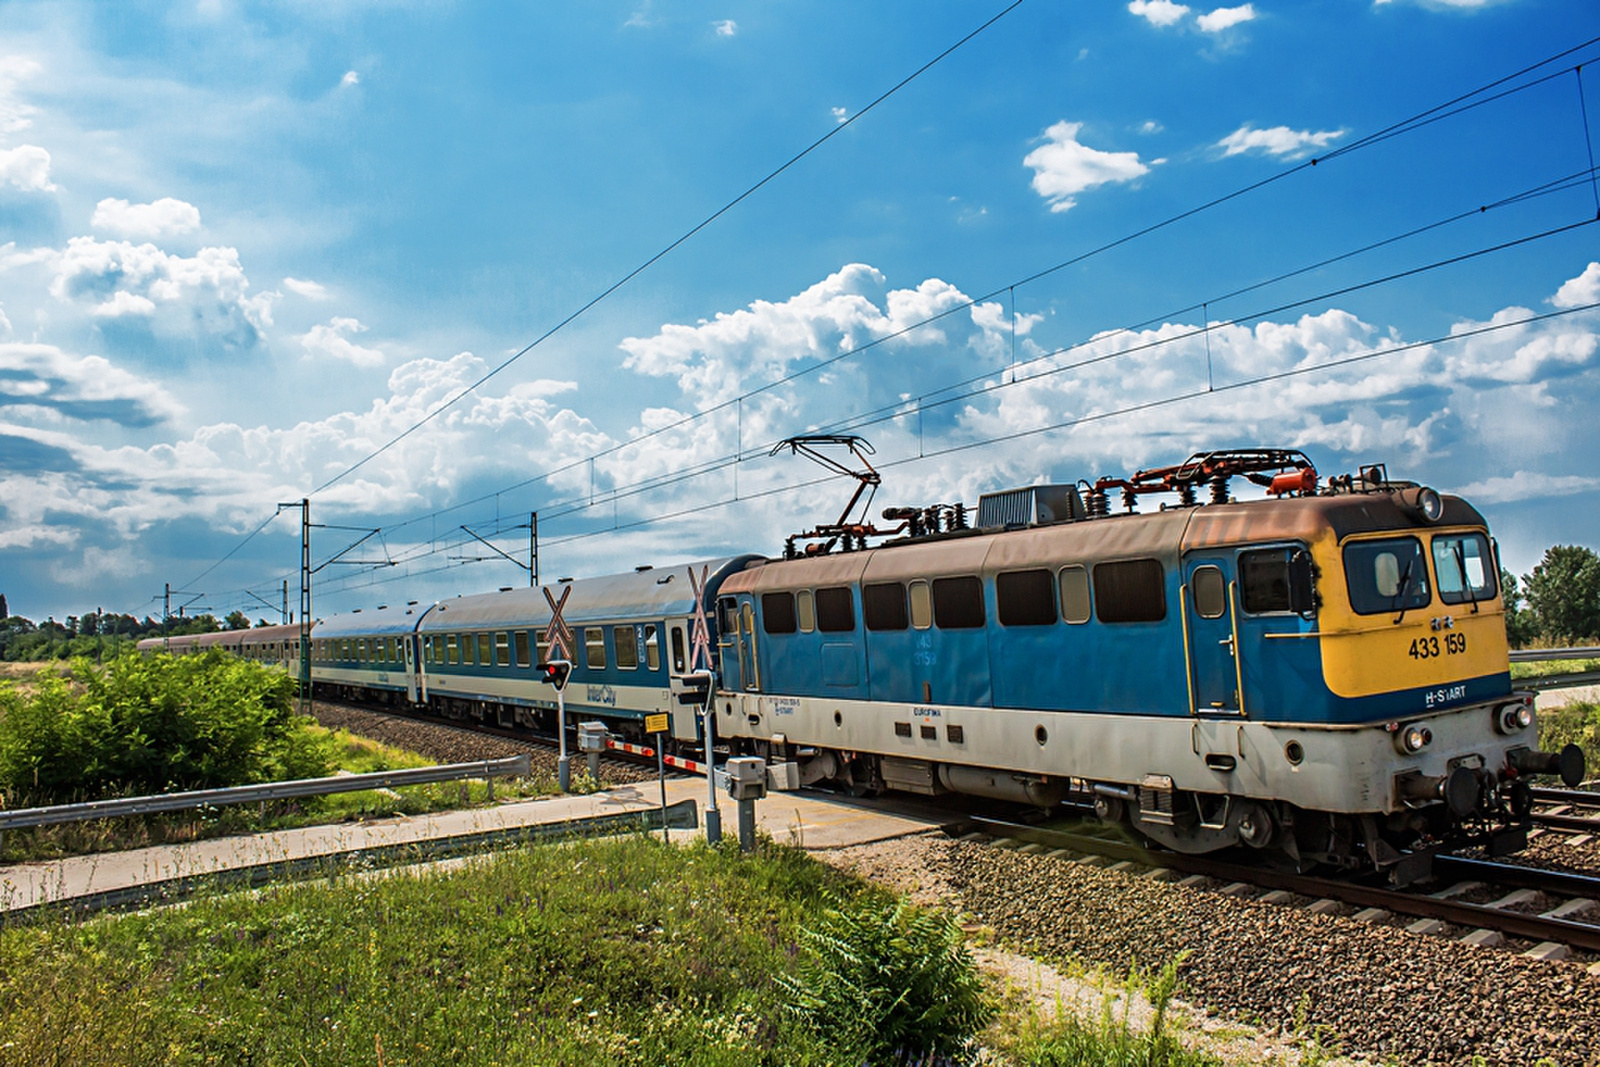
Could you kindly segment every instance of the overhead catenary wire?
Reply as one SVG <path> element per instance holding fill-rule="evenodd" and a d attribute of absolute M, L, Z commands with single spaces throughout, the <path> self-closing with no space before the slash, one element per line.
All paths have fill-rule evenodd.
<path fill-rule="evenodd" d="M 1596 36 L 1321 155 L 1099 245 L 853 349 L 803 367 L 727 401 L 699 411 L 598 452 L 485 495 L 386 527 L 395 533 L 413 524 L 454 512 L 535 483 L 716 414 L 723 409 L 762 394 L 991 299 L 1025 285 L 1299 173 L 1361 149 L 1541 85 L 1568 72 L 1578 72 L 1581 86 L 1581 62 L 1516 85 L 1516 80 L 1593 46 L 1600 41 Z M 321 492 L 402 440 L 629 281 L 890 96 L 1020 5 L 1017 0 L 895 85 L 837 127 L 814 142 L 611 287 L 381 447 L 312 491 Z M 238 552 L 270 519 L 204 572 L 203 577 Z M 1582 173 L 1594 183 L 1594 168 Z"/>

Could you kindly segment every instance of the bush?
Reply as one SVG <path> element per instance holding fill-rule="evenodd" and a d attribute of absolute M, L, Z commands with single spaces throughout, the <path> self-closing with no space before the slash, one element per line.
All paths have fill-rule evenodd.
<path fill-rule="evenodd" d="M 27 694 L 10 685 L 0 690 L 0 789 L 32 803 L 57 803 L 118 795 L 212 788 L 327 774 L 330 754 L 326 740 L 312 737 L 292 711 L 293 680 L 267 666 L 214 652 L 185 657 L 125 655 L 100 668 L 81 660 L 74 663 L 71 682 L 43 672 Z"/>
<path fill-rule="evenodd" d="M 1567 744 L 1577 744 L 1584 751 L 1587 774 L 1592 775 L 1600 772 L 1600 705 L 1587 702 L 1573 702 L 1562 707 L 1540 711 L 1538 715 L 1539 725 L 1539 749 L 1548 752 L 1558 752 Z"/>
<path fill-rule="evenodd" d="M 787 1009 L 821 1035 L 872 1064 L 922 1062 L 923 1057 L 953 1055 L 994 1016 L 993 1006 L 984 998 L 981 981 L 958 927 L 944 914 L 920 910 L 907 903 L 864 897 L 827 908 L 819 925 L 799 935 L 809 951 L 793 975 L 778 976 L 778 985 L 788 999 Z"/>

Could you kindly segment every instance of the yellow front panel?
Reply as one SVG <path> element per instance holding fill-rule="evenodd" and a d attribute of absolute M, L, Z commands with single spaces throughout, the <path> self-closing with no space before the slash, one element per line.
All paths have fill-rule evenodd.
<path fill-rule="evenodd" d="M 1437 577 L 1430 570 L 1428 586 L 1433 598 L 1427 606 L 1373 615 L 1357 615 L 1351 607 L 1343 562 L 1343 549 L 1330 530 L 1310 547 L 1321 575 L 1318 585 L 1324 601 L 1319 614 L 1324 678 L 1330 690 L 1341 697 L 1363 697 L 1411 689 L 1445 690 L 1466 679 L 1506 672 L 1509 668 L 1503 604 L 1500 595 L 1476 603 L 1446 604 L 1437 597 Z M 1425 551 L 1433 535 L 1456 532 L 1483 532 L 1453 528 L 1386 532 L 1349 538 L 1345 543 L 1413 535 L 1422 541 Z"/>

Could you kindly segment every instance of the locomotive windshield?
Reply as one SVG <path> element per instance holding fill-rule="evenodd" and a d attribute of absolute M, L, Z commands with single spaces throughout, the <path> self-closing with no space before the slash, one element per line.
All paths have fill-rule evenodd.
<path fill-rule="evenodd" d="M 1450 604 L 1481 601 L 1494 598 L 1497 591 L 1496 574 L 1488 541 L 1481 533 L 1439 535 L 1432 540 L 1432 550 L 1440 597 L 1443 602 Z"/>
<path fill-rule="evenodd" d="M 1414 536 L 1381 540 L 1354 542 L 1344 548 L 1344 563 L 1352 608 L 1359 614 L 1380 614 L 1422 607 L 1431 602 L 1426 559 L 1420 542 Z"/>

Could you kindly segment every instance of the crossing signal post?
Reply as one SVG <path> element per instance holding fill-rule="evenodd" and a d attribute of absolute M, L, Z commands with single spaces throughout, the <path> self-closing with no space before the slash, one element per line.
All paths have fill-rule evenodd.
<path fill-rule="evenodd" d="M 558 768 L 558 787 L 563 792 L 569 791 L 570 783 L 570 758 L 567 751 L 567 740 L 565 728 L 565 714 L 564 693 L 572 668 L 572 663 L 564 659 L 556 659 L 536 665 L 541 681 L 554 687 L 557 693 L 559 749 Z"/>
<path fill-rule="evenodd" d="M 704 728 L 705 759 L 708 783 L 708 807 L 706 813 L 706 838 L 708 844 L 716 844 L 721 839 L 721 824 L 715 778 L 714 735 L 714 708 L 715 674 L 710 670 L 696 670 L 671 679 L 678 704 L 700 707 Z"/>

